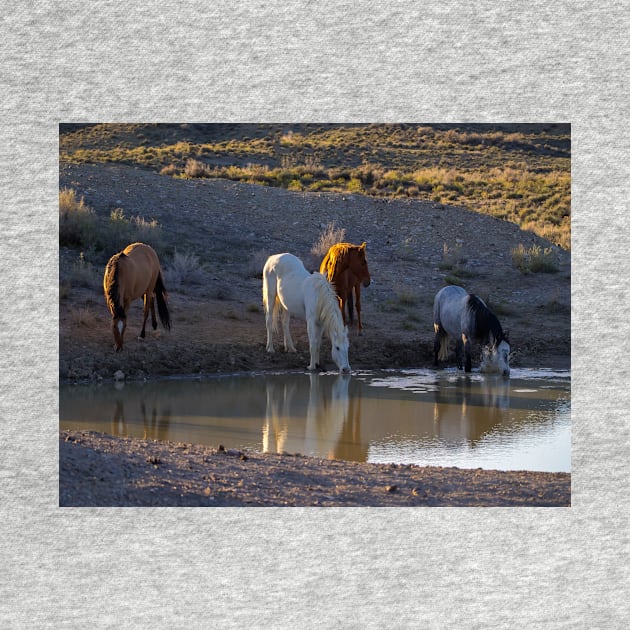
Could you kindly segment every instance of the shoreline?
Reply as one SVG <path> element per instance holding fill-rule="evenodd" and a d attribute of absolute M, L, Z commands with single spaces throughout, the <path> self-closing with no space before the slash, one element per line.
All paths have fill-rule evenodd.
<path fill-rule="evenodd" d="M 165 506 L 268 507 L 418 507 L 422 506 L 467 507 L 571 507 L 571 473 L 526 471 L 506 471 L 393 464 L 362 463 L 286 454 L 267 454 L 183 443 L 165 442 L 135 438 L 121 438 L 91 431 L 65 431 L 59 431 L 59 506 L 64 507 Z"/>
<path fill-rule="evenodd" d="M 279 357 L 286 356 L 291 362 L 284 368 L 276 362 L 273 366 L 260 364 L 233 370 L 211 370 L 189 373 L 183 373 L 171 372 L 163 374 L 158 373 L 150 374 L 138 374 L 132 369 L 129 374 L 124 372 L 124 364 L 119 368 L 125 378 L 116 378 L 117 369 L 108 378 L 99 374 L 81 378 L 73 378 L 60 375 L 58 383 L 62 386 L 80 386 L 91 385 L 106 382 L 154 382 L 164 380 L 202 380 L 208 378 L 213 378 L 254 375 L 291 374 L 300 374 L 308 372 L 306 365 L 302 368 L 296 367 L 295 358 L 297 354 L 277 353 Z M 543 369 L 571 371 L 571 358 L 563 354 L 532 357 L 522 364 L 513 365 L 511 369 Z M 438 373 L 455 366 L 451 365 L 435 368 L 431 363 L 408 365 L 393 365 L 387 364 L 376 367 L 368 367 L 358 362 L 352 365 L 352 371 L 364 370 L 375 371 L 412 370 L 431 370 Z M 335 369 L 326 370 L 322 369 L 319 373 L 335 372 Z M 472 374 L 479 374 L 478 367 L 473 369 Z M 334 363 L 328 367 L 334 368 Z"/>

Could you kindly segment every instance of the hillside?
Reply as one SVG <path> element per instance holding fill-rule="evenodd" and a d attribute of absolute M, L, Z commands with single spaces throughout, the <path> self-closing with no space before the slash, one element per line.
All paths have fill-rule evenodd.
<path fill-rule="evenodd" d="M 128 164 L 60 162 L 60 189 L 72 189 L 93 212 L 95 237 L 84 246 L 70 243 L 61 248 L 60 281 L 60 376 L 63 381 L 108 378 L 119 368 L 129 377 L 268 369 L 304 369 L 309 351 L 303 323 L 292 324 L 299 355 L 267 354 L 264 348 L 265 332 L 261 301 L 261 270 L 267 255 L 290 250 L 314 270 L 320 262 L 310 249 L 330 222 L 346 230 L 346 240 L 357 243 L 367 241 L 372 285 L 363 291 L 364 336 L 351 335 L 350 361 L 353 368 L 370 368 L 430 365 L 432 342 L 432 302 L 436 291 L 448 281 L 460 284 L 486 298 L 510 333 L 514 355 L 512 365 L 570 367 L 570 254 L 532 233 L 520 230 L 515 224 L 455 206 L 409 197 L 386 198 L 359 194 L 297 191 L 218 178 L 184 178 L 161 174 L 155 169 Z M 173 320 L 172 332 L 149 335 L 143 343 L 134 338 L 141 325 L 140 301 L 132 309 L 125 352 L 116 355 L 101 287 L 103 267 L 111 254 L 138 237 L 156 246 L 164 267 Z M 511 252 L 516 246 L 548 248 L 555 261 L 556 273 L 523 273 L 514 266 Z M 323 352 L 328 367 L 332 367 L 326 345 Z"/>
<path fill-rule="evenodd" d="M 86 125 L 60 125 L 60 157 L 62 162 L 124 164 L 148 169 L 176 178 L 220 178 L 308 192 L 346 192 L 374 197 L 415 199 L 462 206 L 492 216 L 510 221 L 570 250 L 570 125 L 562 124 L 240 124 L 120 124 Z"/>

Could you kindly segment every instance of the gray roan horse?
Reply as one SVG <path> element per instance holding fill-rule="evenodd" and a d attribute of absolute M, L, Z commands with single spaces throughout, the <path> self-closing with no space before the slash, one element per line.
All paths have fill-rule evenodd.
<path fill-rule="evenodd" d="M 480 298 L 472 294 L 468 294 L 462 287 L 451 285 L 441 289 L 435 296 L 434 305 L 434 365 L 438 366 L 438 360 L 446 361 L 448 336 L 456 339 L 457 368 L 462 369 L 462 347 L 465 360 L 465 371 L 470 372 L 472 366 L 471 345 L 474 341 L 483 345 L 481 368 L 482 372 L 499 373 L 507 377 L 510 372 L 509 363 L 510 345 L 497 318 Z"/>

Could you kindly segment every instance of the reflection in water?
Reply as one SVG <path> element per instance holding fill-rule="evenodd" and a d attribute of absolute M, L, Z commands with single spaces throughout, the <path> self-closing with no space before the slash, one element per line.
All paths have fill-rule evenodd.
<path fill-rule="evenodd" d="M 508 420 L 510 412 L 510 381 L 501 377 L 487 376 L 474 383 L 469 375 L 463 375 L 459 381 L 459 386 L 441 387 L 436 389 L 434 395 L 434 416 L 437 436 L 447 443 L 467 440 L 473 445 L 485 435 Z"/>
<path fill-rule="evenodd" d="M 287 382 L 268 381 L 266 387 L 267 408 L 263 428 L 263 452 L 314 454 L 331 459 L 346 459 L 364 461 L 368 446 L 360 444 L 360 391 L 351 397 L 349 393 L 350 375 L 341 374 L 335 377 L 321 375 L 316 372 L 308 375 L 308 388 L 303 387 L 304 379 Z M 306 412 L 302 412 L 306 401 Z"/>
<path fill-rule="evenodd" d="M 509 380 L 477 374 L 467 375 L 446 371 L 412 370 L 397 372 L 338 374 L 286 374 L 229 376 L 192 381 L 174 380 L 147 383 L 105 384 L 98 386 L 67 386 L 60 389 L 60 427 L 66 429 L 90 429 L 118 435 L 250 449 L 266 452 L 289 452 L 336 459 L 511 469 L 550 470 L 570 470 L 570 381 L 568 373 L 530 378 L 524 371 Z"/>
<path fill-rule="evenodd" d="M 135 418 L 139 410 L 143 428 L 143 439 L 161 440 L 166 439 L 162 436 L 168 435 L 171 416 L 170 400 L 160 397 L 157 390 L 142 391 L 140 397 L 133 397 L 126 391 L 123 383 L 117 382 L 114 385 L 114 410 L 110 434 L 118 436 L 125 436 L 130 435 L 125 413 L 125 407 L 127 407 L 127 413 L 131 412 L 131 416 Z"/>

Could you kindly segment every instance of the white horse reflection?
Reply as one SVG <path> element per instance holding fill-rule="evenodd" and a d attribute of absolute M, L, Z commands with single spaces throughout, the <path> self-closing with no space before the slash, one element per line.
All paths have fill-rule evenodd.
<path fill-rule="evenodd" d="M 335 452 L 349 415 L 349 387 L 350 375 L 340 375 L 334 382 L 329 394 L 321 379 L 320 374 L 310 374 L 310 390 L 306 420 L 305 449 L 307 453 L 317 453 L 330 459 L 335 458 Z"/>
<path fill-rule="evenodd" d="M 262 434 L 263 452 L 287 452 L 314 455 L 333 459 L 342 439 L 343 431 L 349 424 L 351 406 L 349 394 L 350 375 L 341 374 L 334 379 L 312 372 L 307 378 L 281 384 L 270 381 L 266 387 L 267 405 Z"/>
<path fill-rule="evenodd" d="M 436 391 L 434 403 L 434 421 L 437 435 L 447 441 L 459 442 L 463 438 L 473 443 L 479 440 L 485 434 L 489 432 L 509 419 L 510 401 L 510 382 L 500 377 L 486 376 L 480 381 L 473 381 L 468 377 L 462 378 L 461 386 L 454 389 L 441 387 Z"/>
<path fill-rule="evenodd" d="M 295 382 L 280 384 L 275 383 L 272 381 L 266 383 L 266 394 L 267 400 L 265 420 L 263 426 L 262 438 L 263 444 L 263 452 L 280 453 L 284 452 L 286 443 L 288 436 L 291 404 L 293 396 L 297 387 Z"/>

